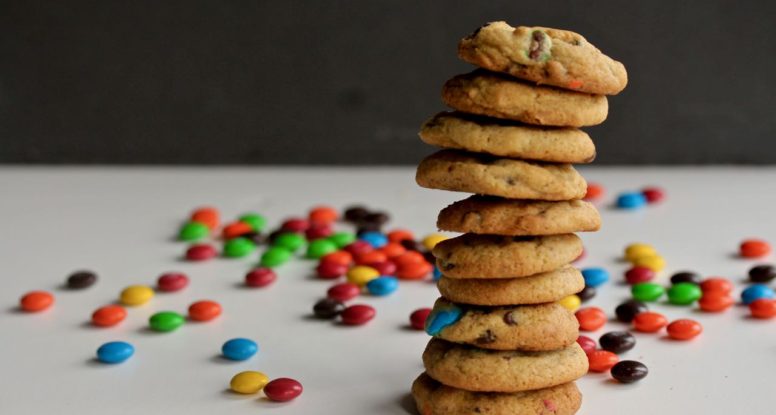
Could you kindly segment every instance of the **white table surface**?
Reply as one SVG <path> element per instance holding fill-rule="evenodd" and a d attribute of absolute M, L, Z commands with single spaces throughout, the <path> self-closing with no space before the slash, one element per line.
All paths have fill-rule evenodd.
<path fill-rule="evenodd" d="M 411 382 L 422 371 L 421 354 L 428 338 L 424 333 L 406 329 L 408 316 L 415 308 L 430 306 L 438 294 L 433 283 L 404 281 L 396 294 L 386 298 L 361 297 L 356 301 L 375 305 L 378 316 L 366 326 L 351 328 L 309 318 L 312 306 L 332 283 L 312 278 L 312 262 L 299 259 L 279 268 L 279 280 L 266 290 L 239 287 L 245 273 L 257 262 L 257 255 L 247 259 L 218 259 L 203 264 L 180 261 L 185 245 L 172 240 L 179 226 L 193 208 L 205 204 L 217 206 L 226 220 L 246 211 L 261 212 L 276 226 L 285 216 L 306 214 L 309 207 L 320 202 L 340 208 L 356 202 L 389 211 L 393 218 L 386 229 L 401 225 L 422 235 L 433 231 L 437 210 L 466 195 L 417 188 L 411 168 L 4 168 L 0 173 L 0 414 L 216 414 L 415 414 L 408 392 Z M 624 245 L 637 241 L 652 243 L 668 261 L 664 281 L 674 271 L 686 269 L 733 279 L 738 296 L 752 262 L 734 257 L 740 240 L 754 236 L 776 241 L 776 169 L 734 168 L 598 168 L 581 169 L 589 180 L 604 184 L 608 192 L 600 206 L 604 223 L 600 233 L 583 235 L 589 255 L 579 266 L 603 266 L 614 276 L 591 303 L 612 313 L 616 304 L 628 297 L 628 288 L 620 282 L 626 265 L 618 260 Z M 672 319 L 690 317 L 702 322 L 706 331 L 694 341 L 678 343 L 656 334 L 636 334 L 638 345 L 621 358 L 643 361 L 651 374 L 639 384 L 619 385 L 606 374 L 590 374 L 578 382 L 585 396 L 582 414 L 767 414 L 776 411 L 773 397 L 776 363 L 776 321 L 754 321 L 740 304 L 722 315 L 705 314 L 690 308 L 660 304 L 652 307 Z M 153 284 L 160 273 L 171 270 L 186 272 L 193 282 L 184 292 L 158 295 L 147 305 L 130 309 L 127 320 L 115 328 L 97 329 L 87 323 L 96 307 L 115 301 L 120 290 L 129 284 Z M 236 396 L 226 390 L 232 374 L 249 369 L 264 371 L 271 377 L 292 377 L 304 383 L 304 395 L 289 404 L 276 404 L 256 396 Z M 174 333 L 160 334 L 147 331 L 147 317 L 159 310 L 183 311 L 197 299 L 213 299 L 223 304 L 225 314 L 213 323 L 185 325 Z M 608 208 L 616 192 L 651 184 L 663 186 L 669 194 L 666 203 L 634 212 Z M 94 351 L 102 342 L 125 339 L 136 346 L 136 355 L 121 365 L 105 365 L 94 362 Z M 235 336 L 253 338 L 261 351 L 247 362 L 227 362 L 218 356 L 222 342 Z M 16 312 L 19 296 L 37 288 L 56 294 L 56 306 L 41 314 Z M 73 292 L 60 289 L 68 273 L 81 268 L 96 270 L 101 280 L 86 291 Z M 614 321 L 591 337 L 626 327 Z"/>

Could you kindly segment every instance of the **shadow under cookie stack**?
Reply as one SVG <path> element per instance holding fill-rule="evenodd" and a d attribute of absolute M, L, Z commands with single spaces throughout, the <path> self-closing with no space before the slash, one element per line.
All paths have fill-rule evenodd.
<path fill-rule="evenodd" d="M 587 185 L 571 164 L 592 162 L 596 153 L 591 137 L 577 128 L 603 123 L 609 110 L 606 95 L 618 94 L 628 82 L 624 65 L 609 58 L 575 32 L 537 27 L 512 27 L 501 21 L 484 26 L 459 42 L 458 57 L 479 67 L 474 72 L 454 77 L 445 83 L 441 98 L 456 111 L 437 114 L 422 126 L 420 136 L 425 143 L 444 148 L 419 163 L 416 179 L 420 187 L 475 194 L 440 211 L 436 227 L 463 235 L 438 243 L 433 252 L 442 275 L 437 284 L 441 294 L 426 322 L 426 331 L 433 336 L 422 356 L 426 371 L 415 380 L 412 389 L 420 415 L 497 414 L 575 414 L 583 399 L 574 381 L 587 373 L 588 360 L 577 342 L 578 324 L 573 312 L 558 302 L 584 288 L 584 279 L 571 263 L 583 253 L 583 245 L 576 232 L 597 231 L 601 223 L 596 208 L 583 200 Z"/>

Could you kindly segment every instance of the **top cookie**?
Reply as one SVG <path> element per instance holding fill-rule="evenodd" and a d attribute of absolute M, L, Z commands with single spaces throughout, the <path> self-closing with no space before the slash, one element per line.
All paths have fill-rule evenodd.
<path fill-rule="evenodd" d="M 520 26 L 515 28 L 502 21 L 485 24 L 471 35 L 461 40 L 458 47 L 458 54 L 461 59 L 483 68 L 504 73 L 540 84 L 546 84 L 572 90 L 596 94 L 614 95 L 623 90 L 627 83 L 627 73 L 623 64 L 605 55 L 579 34 L 569 31 L 549 28 Z"/>

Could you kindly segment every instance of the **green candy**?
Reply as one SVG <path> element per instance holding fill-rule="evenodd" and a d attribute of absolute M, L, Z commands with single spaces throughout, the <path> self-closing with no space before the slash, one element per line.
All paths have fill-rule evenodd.
<path fill-rule="evenodd" d="M 224 256 L 229 257 L 235 258 L 239 257 L 243 257 L 250 254 L 254 252 L 257 246 L 250 240 L 242 237 L 238 237 L 229 240 L 225 242 L 224 249 Z"/>
<path fill-rule="evenodd" d="M 333 252 L 338 250 L 338 247 L 335 242 L 333 242 L 327 239 L 318 239 L 311 242 L 308 246 L 306 254 L 307 258 L 315 259 L 319 259 L 325 255 Z"/>
<path fill-rule="evenodd" d="M 347 232 L 337 232 L 326 238 L 336 244 L 338 248 L 342 248 L 348 245 L 356 240 L 357 238 L 355 234 Z"/>
<path fill-rule="evenodd" d="M 667 292 L 669 301 L 671 304 L 680 305 L 689 305 L 701 298 L 702 294 L 700 287 L 695 284 L 684 282 L 686 283 L 677 283 L 670 287 Z"/>
<path fill-rule="evenodd" d="M 639 283 L 632 286 L 631 289 L 632 296 L 637 300 L 646 302 L 650 302 L 658 300 L 664 293 L 665 291 L 664 287 L 658 284 L 654 283 Z"/>
<path fill-rule="evenodd" d="M 181 229 L 179 233 L 179 239 L 183 241 L 196 241 L 204 238 L 208 236 L 211 230 L 204 224 L 200 222 L 194 221 L 190 221 L 185 224 Z"/>
<path fill-rule="evenodd" d="M 288 261 L 292 256 L 292 252 L 287 249 L 283 247 L 277 246 L 273 246 L 263 253 L 260 260 L 261 265 L 265 267 L 274 267 L 282 264 Z"/>
<path fill-rule="evenodd" d="M 150 328 L 155 331 L 162 332 L 170 332 L 177 329 L 185 323 L 185 317 L 178 313 L 170 311 L 163 311 L 154 314 L 150 317 L 149 322 Z"/>
<path fill-rule="evenodd" d="M 264 217 L 258 214 L 254 213 L 248 213 L 239 217 L 238 219 L 240 222 L 247 223 L 256 232 L 262 232 L 266 226 L 267 221 Z"/>
<path fill-rule="evenodd" d="M 300 234 L 291 232 L 287 232 L 279 235 L 273 240 L 272 245 L 282 247 L 292 252 L 295 252 L 303 246 L 307 242 L 304 236 Z"/>

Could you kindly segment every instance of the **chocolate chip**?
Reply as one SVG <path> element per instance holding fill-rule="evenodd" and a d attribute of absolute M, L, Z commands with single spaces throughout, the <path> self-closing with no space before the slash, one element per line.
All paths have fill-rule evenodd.
<path fill-rule="evenodd" d="M 472 410 L 476 413 L 481 413 L 481 409 L 478 407 L 476 407 Z"/>
<path fill-rule="evenodd" d="M 533 60 L 539 60 L 542 56 L 546 41 L 546 35 L 542 32 L 537 30 L 532 33 L 532 40 L 531 44 L 529 48 L 529 58 Z"/>
<path fill-rule="evenodd" d="M 492 343 L 496 341 L 496 337 L 494 333 L 489 329 L 488 329 L 480 335 L 475 341 L 478 344 L 488 344 Z"/>
<path fill-rule="evenodd" d="M 515 320 L 514 315 L 514 311 L 510 311 L 506 313 L 505 313 L 503 317 L 503 319 L 504 323 L 511 326 L 512 325 L 516 325 L 519 323 Z"/>
<path fill-rule="evenodd" d="M 442 262 L 441 265 L 443 270 L 450 270 L 454 268 L 455 268 L 455 264 L 453 263 Z"/>

